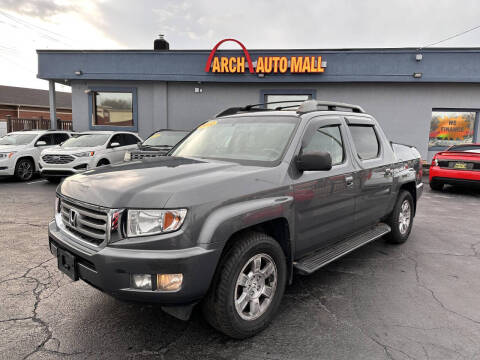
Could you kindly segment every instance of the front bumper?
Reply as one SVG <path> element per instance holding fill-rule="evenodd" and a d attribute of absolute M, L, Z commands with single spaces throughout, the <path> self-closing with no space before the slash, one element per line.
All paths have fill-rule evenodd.
<path fill-rule="evenodd" d="M 5 159 L 0 159 L 0 176 L 10 176 L 14 175 L 14 166 L 15 162 L 13 158 L 7 159 L 9 158 Z"/>
<path fill-rule="evenodd" d="M 41 158 L 39 162 L 40 174 L 43 176 L 56 177 L 64 177 L 72 175 L 83 172 L 94 167 L 94 162 L 92 158 L 83 157 L 81 158 L 75 158 L 75 160 L 69 163 L 65 164 L 54 164 L 46 163 Z"/>
<path fill-rule="evenodd" d="M 92 250 L 75 241 L 57 227 L 54 220 L 49 225 L 49 240 L 51 253 L 56 256 L 56 251 L 58 247 L 71 253 L 76 256 L 76 264 L 79 278 L 100 290 L 122 300 L 156 303 L 164 305 L 181 305 L 190 304 L 202 298 L 208 290 L 222 249 L 208 249 L 197 247 L 178 250 L 153 250 L 123 249 L 107 246 L 97 251 Z M 174 292 L 168 292 L 134 289 L 130 287 L 130 274 L 158 274 L 160 273 L 183 273 L 183 279 L 182 287 Z"/>
<path fill-rule="evenodd" d="M 431 166 L 429 172 L 429 178 L 430 182 L 440 182 L 448 184 L 476 184 L 476 183 L 480 184 L 480 171 L 463 170 L 459 170 L 442 168 L 438 166 Z"/>

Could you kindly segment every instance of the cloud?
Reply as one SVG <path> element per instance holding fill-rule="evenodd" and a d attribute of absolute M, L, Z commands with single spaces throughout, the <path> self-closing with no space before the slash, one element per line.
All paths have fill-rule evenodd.
<path fill-rule="evenodd" d="M 172 49 L 189 48 L 209 48 L 220 39 L 227 37 L 235 37 L 247 44 L 249 48 L 292 48 L 414 47 L 423 45 L 476 25 L 480 22 L 477 15 L 480 11 L 480 3 L 474 0 L 404 0 L 400 1 L 368 0 L 326 0 L 318 1 L 304 0 L 288 1 L 284 0 L 270 1 L 246 0 L 238 1 L 210 0 L 183 1 L 175 0 L 147 0 L 134 2 L 127 0 L 108 0 L 96 3 L 99 18 L 97 27 L 127 48 L 151 48 L 154 37 L 160 33 L 165 33 Z M 450 41 L 447 45 L 479 45 L 479 33 Z"/>
<path fill-rule="evenodd" d="M 17 13 L 40 18 L 45 19 L 58 14 L 70 11 L 75 11 L 77 7 L 74 3 L 60 2 L 49 0 L 0 0 L 0 9 L 12 11 Z"/>

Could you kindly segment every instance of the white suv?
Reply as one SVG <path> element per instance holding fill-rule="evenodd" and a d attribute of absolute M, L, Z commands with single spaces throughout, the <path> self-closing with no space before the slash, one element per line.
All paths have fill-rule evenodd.
<path fill-rule="evenodd" d="M 86 170 L 105 165 L 123 162 L 126 151 L 137 148 L 137 143 L 143 141 L 136 134 L 129 132 L 105 131 L 91 131 L 76 134 L 60 146 L 43 151 L 40 160 L 40 171 L 42 176 L 53 182 L 57 181 L 63 177 L 69 176 Z"/>
<path fill-rule="evenodd" d="M 31 131 L 25 131 L 11 132 L 0 138 L 0 176 L 13 176 L 22 181 L 29 181 L 39 169 L 38 165 L 41 152 L 45 149 L 58 145 L 70 138 L 71 133 L 67 131 L 33 130 Z"/>

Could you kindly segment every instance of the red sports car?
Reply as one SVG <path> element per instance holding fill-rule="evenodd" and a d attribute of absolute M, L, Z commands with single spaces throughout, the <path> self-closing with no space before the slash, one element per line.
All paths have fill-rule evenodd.
<path fill-rule="evenodd" d="M 432 190 L 443 190 L 444 184 L 461 185 L 468 185 L 475 184 L 480 185 L 480 144 L 463 144 L 461 145 L 453 145 L 446 150 L 438 153 L 433 157 L 429 172 L 430 186 Z"/>

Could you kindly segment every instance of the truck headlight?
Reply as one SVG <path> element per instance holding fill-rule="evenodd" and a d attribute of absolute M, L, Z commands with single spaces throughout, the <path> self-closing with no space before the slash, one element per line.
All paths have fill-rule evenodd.
<path fill-rule="evenodd" d="M 131 153 L 128 151 L 127 151 L 124 156 L 124 161 L 130 161 L 131 159 Z"/>
<path fill-rule="evenodd" d="M 174 210 L 128 210 L 127 225 L 127 237 L 145 236 L 171 232 L 178 230 L 184 222 L 187 213 L 187 209 L 178 209 Z"/>
<path fill-rule="evenodd" d="M 72 154 L 76 157 L 93 157 L 95 153 L 94 151 L 89 151 L 91 152 L 85 152 L 74 154 Z"/>

